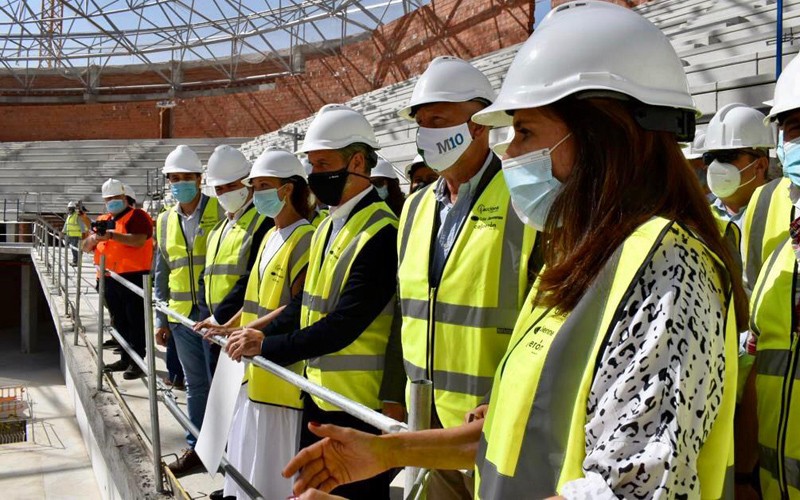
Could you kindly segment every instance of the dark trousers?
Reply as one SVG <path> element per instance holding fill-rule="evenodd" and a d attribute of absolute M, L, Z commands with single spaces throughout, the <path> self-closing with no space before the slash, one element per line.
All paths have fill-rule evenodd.
<path fill-rule="evenodd" d="M 105 299 L 107 307 L 111 315 L 111 324 L 138 355 L 144 358 L 146 349 L 145 336 L 144 308 L 143 299 L 112 278 L 106 276 L 105 283 Z M 142 287 L 144 273 L 128 273 L 120 275 L 137 286 Z M 123 351 L 122 359 L 129 359 L 128 355 Z"/>
<path fill-rule="evenodd" d="M 166 350 L 166 364 L 169 378 L 171 382 L 184 381 L 184 373 L 180 362 L 176 345 L 174 335 L 169 335 L 168 344 Z"/>
<path fill-rule="evenodd" d="M 308 422 L 315 422 L 322 424 L 331 424 L 343 427 L 347 427 L 377 435 L 382 434 L 378 429 L 342 411 L 324 411 L 317 406 L 309 395 L 304 395 L 303 423 L 300 442 L 301 449 L 317 442 L 321 439 L 308 430 Z M 389 499 L 390 493 L 390 484 L 397 471 L 388 471 L 369 479 L 352 483 L 338 487 L 330 493 L 341 496 L 350 500 L 376 500 Z"/>

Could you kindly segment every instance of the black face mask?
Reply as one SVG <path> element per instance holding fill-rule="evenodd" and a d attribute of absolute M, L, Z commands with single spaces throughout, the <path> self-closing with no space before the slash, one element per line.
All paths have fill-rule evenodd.
<path fill-rule="evenodd" d="M 330 172 L 314 173 L 308 175 L 308 183 L 309 187 L 318 200 L 324 204 L 335 207 L 339 206 L 344 188 L 349 174 L 348 170 L 348 164 L 342 169 Z"/>

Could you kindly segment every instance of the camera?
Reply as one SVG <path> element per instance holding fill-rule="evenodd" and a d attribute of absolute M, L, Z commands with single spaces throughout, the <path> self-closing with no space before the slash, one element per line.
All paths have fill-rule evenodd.
<path fill-rule="evenodd" d="M 91 229 L 100 236 L 104 236 L 108 230 L 113 230 L 116 226 L 116 222 L 112 220 L 101 220 L 91 222 Z"/>

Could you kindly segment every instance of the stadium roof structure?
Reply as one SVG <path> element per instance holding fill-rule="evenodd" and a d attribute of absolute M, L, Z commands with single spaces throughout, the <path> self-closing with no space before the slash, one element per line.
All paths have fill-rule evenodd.
<path fill-rule="evenodd" d="M 308 54 L 332 54 L 343 44 L 367 35 L 382 25 L 406 14 L 428 2 L 424 0 L 0 0 L 0 103 L 96 102 L 159 99 L 237 91 L 266 84 L 279 76 L 299 73 Z"/>

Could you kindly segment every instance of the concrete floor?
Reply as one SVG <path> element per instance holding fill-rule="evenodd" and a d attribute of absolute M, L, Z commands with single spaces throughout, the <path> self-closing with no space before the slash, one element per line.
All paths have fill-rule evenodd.
<path fill-rule="evenodd" d="M 15 385 L 27 386 L 33 407 L 33 421 L 28 427 L 28 442 L 0 445 L 0 490 L 4 499 L 101 499 L 101 497 L 75 415 L 75 411 L 59 367 L 58 341 L 54 338 L 40 338 L 37 352 L 25 355 L 20 352 L 19 332 L 15 330 L 0 331 L 0 386 Z"/>

